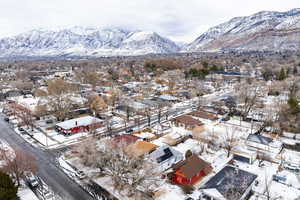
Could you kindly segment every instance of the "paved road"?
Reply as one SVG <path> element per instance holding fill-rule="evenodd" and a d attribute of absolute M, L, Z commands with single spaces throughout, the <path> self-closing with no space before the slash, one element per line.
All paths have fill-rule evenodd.
<path fill-rule="evenodd" d="M 43 179 L 50 188 L 64 200 L 92 200 L 89 194 L 88 194 L 78 185 L 66 176 L 60 169 L 55 166 L 56 161 L 55 160 L 55 156 L 52 152 L 45 151 L 37 147 L 33 147 L 11 129 L 9 124 L 3 120 L 3 116 L 0 116 L 0 139 L 3 139 L 13 147 L 20 148 L 25 151 L 32 153 L 36 157 L 38 164 L 38 171 L 37 175 Z"/>

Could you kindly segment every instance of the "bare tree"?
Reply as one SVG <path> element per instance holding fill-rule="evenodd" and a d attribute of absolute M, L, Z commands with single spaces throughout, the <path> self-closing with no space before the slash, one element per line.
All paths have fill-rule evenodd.
<path fill-rule="evenodd" d="M 20 185 L 20 180 L 25 177 L 26 173 L 30 173 L 28 172 L 34 173 L 37 171 L 37 167 L 36 160 L 30 153 L 22 151 L 21 149 L 14 149 L 13 153 L 2 150 L 1 151 L 0 153 L 5 163 L 1 170 L 9 174 L 13 177 L 14 177 L 16 181 L 18 186 Z"/>
<path fill-rule="evenodd" d="M 89 126 L 88 130 L 89 134 L 95 136 L 97 133 L 97 128 L 99 128 L 99 126 L 96 121 L 96 119 L 95 119 L 91 122 L 93 123 Z"/>
<path fill-rule="evenodd" d="M 68 95 L 52 95 L 48 97 L 48 104 L 51 109 L 50 108 L 50 113 L 51 113 L 56 117 L 58 121 L 64 120 L 68 115 L 72 107 L 72 101 L 70 96 Z"/>
<path fill-rule="evenodd" d="M 94 115 L 98 115 L 99 114 L 107 109 L 107 105 L 103 99 L 103 98 L 98 95 L 93 95 L 88 98 L 88 102 L 87 102 L 89 107 L 93 113 Z"/>
<path fill-rule="evenodd" d="M 78 145 L 74 146 L 72 152 L 76 154 L 80 158 L 83 165 L 90 167 L 96 167 L 97 147 L 96 142 L 94 138 L 89 138 L 85 140 Z"/>
<path fill-rule="evenodd" d="M 157 167 L 154 166 L 154 164 L 147 161 L 142 157 L 133 157 L 126 154 L 123 147 L 115 148 L 115 146 L 110 144 L 109 142 L 104 145 L 100 145 L 104 148 L 98 149 L 97 156 L 98 162 L 98 167 L 101 171 L 104 174 L 111 177 L 115 189 L 120 192 L 127 191 L 127 196 L 132 196 L 137 199 L 153 199 L 154 191 L 162 182 L 160 179 L 160 173 Z"/>
<path fill-rule="evenodd" d="M 52 114 L 60 121 L 60 120 L 64 120 L 67 116 L 73 105 L 72 96 L 72 94 L 78 90 L 76 86 L 65 81 L 60 79 L 56 79 L 48 81 L 48 94 L 47 98 L 48 104 L 51 109 L 49 109 Z"/>
<path fill-rule="evenodd" d="M 32 131 L 34 127 L 35 118 L 30 110 L 26 108 L 22 108 L 24 109 L 19 109 L 18 112 L 18 116 L 22 121 L 24 124 L 25 125 L 29 128 L 30 127 Z"/>
<path fill-rule="evenodd" d="M 227 157 L 229 157 L 231 152 L 234 147 L 238 142 L 238 138 L 236 133 L 236 129 L 234 128 L 230 128 L 230 130 L 227 126 L 226 129 L 226 133 L 223 137 L 222 140 L 223 138 L 222 146 L 227 152 Z"/>
<path fill-rule="evenodd" d="M 238 85 L 236 89 L 237 95 L 237 97 L 240 102 L 241 106 L 240 108 L 242 119 L 245 120 L 250 112 L 252 111 L 254 107 L 257 103 L 258 99 L 258 95 L 260 87 L 258 84 L 255 84 L 249 85 L 245 83 L 242 83 Z"/>

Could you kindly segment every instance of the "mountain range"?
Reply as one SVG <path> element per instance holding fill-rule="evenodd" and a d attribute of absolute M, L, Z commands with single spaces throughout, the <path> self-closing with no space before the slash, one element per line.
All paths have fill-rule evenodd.
<path fill-rule="evenodd" d="M 210 51 L 229 50 L 252 51 L 260 51 L 264 50 L 271 51 L 300 50 L 300 9 L 295 9 L 285 12 L 277 12 L 263 11 L 250 16 L 234 18 L 227 22 L 221 24 L 210 29 L 184 48 L 187 51 Z"/>
<path fill-rule="evenodd" d="M 228 50 L 239 51 L 261 51 L 265 50 L 270 51 L 300 50 L 300 9 L 295 9 L 285 12 L 263 11 L 250 16 L 238 17 L 232 19 L 226 22 L 211 28 L 206 32 L 200 35 L 197 39 L 190 43 L 185 45 L 176 43 L 152 31 L 131 31 L 119 28 L 105 28 L 83 27 L 78 26 L 57 30 L 47 30 L 41 29 L 29 31 L 12 37 L 8 37 L 0 39 L 0 57 L 33 56 L 104 56 L 127 55 L 134 55 L 183 52 L 224 51 Z"/>

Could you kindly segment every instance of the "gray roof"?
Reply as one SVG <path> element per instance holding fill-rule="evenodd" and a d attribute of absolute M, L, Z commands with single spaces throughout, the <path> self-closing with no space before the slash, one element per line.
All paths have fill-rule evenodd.
<path fill-rule="evenodd" d="M 216 189 L 225 199 L 236 200 L 240 199 L 249 187 L 257 177 L 257 175 L 251 173 L 237 168 L 232 166 L 227 165 L 206 183 L 205 184 L 201 189 Z"/>
<path fill-rule="evenodd" d="M 165 162 L 171 158 L 175 156 L 182 156 L 181 152 L 177 151 L 171 147 L 170 147 L 166 145 L 164 146 L 162 146 L 157 149 L 150 154 L 150 159 L 151 159 L 156 162 L 159 163 Z"/>
<path fill-rule="evenodd" d="M 266 145 L 270 144 L 273 140 L 272 138 L 267 137 L 259 135 L 253 134 L 249 134 L 248 139 L 247 137 L 247 141 L 250 141 Z"/>

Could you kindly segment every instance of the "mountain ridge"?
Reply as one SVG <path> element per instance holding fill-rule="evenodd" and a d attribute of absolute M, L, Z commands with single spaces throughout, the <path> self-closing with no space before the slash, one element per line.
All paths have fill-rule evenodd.
<path fill-rule="evenodd" d="M 288 50 L 296 51 L 300 51 L 300 8 L 296 8 L 286 12 L 268 11 L 261 11 L 252 15 L 233 18 L 216 26 L 210 28 L 190 43 L 186 44 L 175 42 L 152 31 L 130 30 L 125 28 L 111 27 L 106 27 L 102 28 L 96 27 L 91 27 L 75 26 L 67 28 L 62 28 L 54 30 L 44 29 L 36 29 L 10 37 L 0 38 L 0 57 L 45 56 L 93 56 L 97 57 L 104 56 L 122 56 L 152 54 L 164 54 L 182 52 L 206 52 L 235 51 L 284 51 Z"/>
<path fill-rule="evenodd" d="M 233 50 L 237 50 L 241 51 L 246 50 L 271 50 L 275 51 L 286 50 L 291 50 L 291 42 L 295 42 L 296 45 L 292 45 L 293 50 L 299 50 L 300 48 L 298 45 L 300 36 L 300 31 L 298 30 L 300 27 L 300 8 L 296 8 L 286 12 L 268 11 L 262 11 L 249 16 L 237 17 L 213 27 L 201 35 L 192 42 L 184 47 L 184 51 L 212 51 Z M 284 32 L 290 35 L 282 35 L 280 38 L 277 33 L 282 33 Z M 249 45 L 249 40 L 253 41 L 251 45 Z M 274 33 L 274 36 L 265 33 Z M 290 41 L 289 37 L 294 39 Z M 260 34 L 260 38 L 256 37 Z M 289 31 L 294 29 L 294 32 Z"/>
<path fill-rule="evenodd" d="M 5 56 L 37 56 L 66 55 L 83 56 L 128 55 L 136 55 L 152 53 L 165 53 L 176 52 L 180 49 L 174 42 L 154 32 L 144 31 L 135 31 L 133 32 L 118 28 L 104 28 L 102 29 L 90 28 L 76 27 L 54 31 L 52 30 L 34 30 L 19 34 L 13 37 L 8 37 L 0 39 L 0 55 Z"/>

